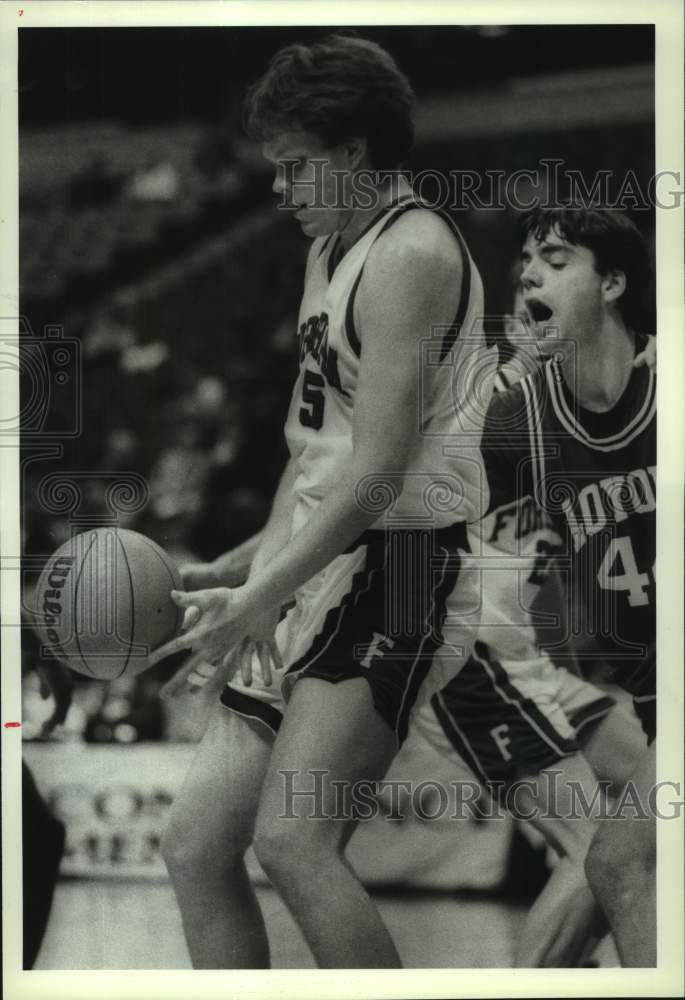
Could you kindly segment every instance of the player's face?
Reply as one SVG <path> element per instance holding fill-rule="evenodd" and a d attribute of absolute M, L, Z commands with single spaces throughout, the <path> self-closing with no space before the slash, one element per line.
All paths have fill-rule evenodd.
<path fill-rule="evenodd" d="M 586 247 L 570 244 L 555 230 L 551 230 L 539 241 L 532 235 L 527 238 L 521 253 L 521 282 L 525 307 L 537 332 L 539 346 L 544 350 L 553 350 L 558 339 L 569 340 L 584 340 L 600 329 L 605 309 L 602 277 L 595 269 L 594 253 Z"/>
<path fill-rule="evenodd" d="M 349 220 L 351 212 L 345 205 L 346 180 L 352 175 L 349 153 L 345 146 L 327 147 L 315 136 L 306 132 L 292 132 L 284 134 L 265 144 L 263 151 L 265 156 L 275 167 L 273 190 L 279 197 L 279 207 L 292 212 L 307 237 L 324 236 L 343 229 Z"/>

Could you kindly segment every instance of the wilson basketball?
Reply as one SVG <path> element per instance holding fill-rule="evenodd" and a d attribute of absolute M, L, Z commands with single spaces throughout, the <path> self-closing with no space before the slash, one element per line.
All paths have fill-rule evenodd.
<path fill-rule="evenodd" d="M 75 671 L 92 678 L 111 680 L 126 674 L 136 674 L 146 669 L 148 653 L 175 636 L 182 622 L 184 612 L 174 604 L 170 596 L 171 589 L 182 589 L 180 574 L 163 549 L 149 538 L 128 529 L 104 527 L 74 536 L 57 550 L 44 567 L 36 591 L 37 623 L 45 654 L 54 656 Z"/>

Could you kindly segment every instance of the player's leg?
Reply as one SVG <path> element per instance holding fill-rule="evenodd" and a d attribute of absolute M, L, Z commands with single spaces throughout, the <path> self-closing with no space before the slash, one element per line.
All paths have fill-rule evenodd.
<path fill-rule="evenodd" d="M 595 822 L 579 813 L 579 793 L 590 803 L 597 791 L 597 779 L 582 754 L 574 754 L 516 785 L 515 805 L 522 816 L 531 816 L 530 822 L 560 856 L 544 888 L 529 911 L 516 950 L 515 963 L 516 967 L 572 967 L 577 965 L 590 940 L 600 937 L 604 923 L 585 875 L 584 865 L 587 852 L 596 830 Z"/>
<path fill-rule="evenodd" d="M 516 950 L 515 963 L 516 967 L 572 967 L 603 932 L 604 922 L 584 873 L 585 856 L 596 828 L 591 821 L 567 816 L 573 812 L 569 781 L 574 780 L 589 803 L 597 786 L 594 776 L 580 753 L 559 760 L 544 770 L 533 772 L 521 783 L 509 782 L 502 804 L 530 822 L 560 857 L 546 885 L 529 910 Z M 469 756 L 455 750 L 455 727 L 439 722 L 435 711 L 427 712 L 423 706 L 414 716 L 415 738 L 424 738 L 445 757 L 466 767 L 487 788 L 504 786 L 508 774 L 498 766 L 493 749 L 488 747 L 488 732 L 483 727 L 475 704 L 468 705 L 467 686 L 469 682 L 469 667 L 461 689 L 464 696 L 464 711 L 475 716 L 473 729 L 460 724 L 461 750 L 468 744 Z M 513 763 L 519 751 L 515 726 L 508 729 L 513 737 L 509 746 Z"/>
<path fill-rule="evenodd" d="M 575 731 L 577 741 L 585 757 L 610 797 L 620 795 L 644 750 L 645 738 L 640 721 L 624 693 L 615 688 L 608 692 L 562 668 L 558 672 L 559 682 L 557 698 Z M 610 958 L 609 964 L 619 964 L 618 955 L 602 910 L 605 938 L 601 949 L 603 965 Z M 585 956 L 590 958 L 593 950 L 590 942 Z"/>
<path fill-rule="evenodd" d="M 342 854 L 352 825 L 340 817 L 340 789 L 333 782 L 342 782 L 348 793 L 362 782 L 375 782 L 383 777 L 397 749 L 395 733 L 374 707 L 371 688 L 365 679 L 356 677 L 337 684 L 304 676 L 296 685 L 274 747 L 263 789 L 256 828 L 254 847 L 260 862 L 297 921 L 320 967 L 399 967 L 400 963 L 394 944 L 374 904 Z M 315 787 L 312 772 L 324 770 L 318 795 L 288 795 L 288 786 L 303 790 Z M 316 808 L 324 818 L 311 818 Z"/>
<path fill-rule="evenodd" d="M 400 959 L 372 901 L 342 854 L 353 825 L 340 808 L 341 784 L 351 796 L 357 789 L 375 809 L 371 785 L 382 779 L 406 734 L 409 715 L 415 701 L 436 666 L 436 653 L 441 644 L 446 608 L 457 609 L 463 589 L 461 556 L 468 546 L 463 524 L 436 530 L 428 547 L 424 531 L 368 532 L 361 546 L 335 560 L 302 598 L 299 641 L 293 644 L 291 665 L 283 681 L 285 693 L 292 692 L 265 779 L 256 828 L 254 850 L 300 926 L 321 967 L 397 967 Z M 285 772 L 292 772 L 301 789 L 311 786 L 313 770 L 325 771 L 322 783 L 322 819 L 311 819 L 312 797 L 292 796 L 291 819 L 284 819 Z M 389 592 L 393 597 L 393 628 L 386 622 Z M 416 607 L 425 608 L 425 620 L 417 620 Z M 448 628 L 448 642 L 453 643 L 457 627 Z M 411 566 L 411 585 L 401 586 Z"/>
<path fill-rule="evenodd" d="M 598 909 L 584 874 L 584 857 L 596 830 L 591 819 L 579 807 L 580 794 L 590 804 L 599 793 L 595 776 L 579 751 L 574 732 L 556 699 L 558 683 L 556 670 L 544 657 L 518 662 L 507 670 L 479 640 L 465 666 L 431 701 L 429 713 L 424 706 L 413 715 L 414 723 L 438 751 L 449 757 L 456 753 L 485 785 L 496 783 L 506 788 L 505 805 L 527 816 L 561 857 L 549 881 L 531 909 L 522 933 L 515 964 L 526 967 L 541 965 L 574 966 L 587 943 L 590 932 L 595 937 Z M 516 781 L 522 774 L 529 776 L 524 782 Z"/>
<path fill-rule="evenodd" d="M 618 794 L 625 785 L 644 751 L 645 737 L 640 722 L 630 704 L 622 704 L 619 699 L 626 696 L 618 691 L 611 694 L 560 667 L 557 672 L 559 680 L 556 699 L 574 729 L 577 741 L 585 757 L 600 781 L 610 783 L 609 794 Z"/>
<path fill-rule="evenodd" d="M 619 794 L 633 772 L 644 750 L 645 739 L 638 719 L 623 706 L 618 705 L 593 726 L 580 728 L 577 738 L 585 756 L 600 780 L 610 782 L 610 790 L 612 794 Z"/>
<path fill-rule="evenodd" d="M 634 792 L 648 814 L 648 818 L 639 818 L 633 815 L 602 820 L 586 860 L 586 873 L 592 889 L 607 918 L 615 938 L 622 965 L 634 967 L 654 967 L 656 963 L 656 820 L 647 808 L 649 793 L 655 782 L 655 742 L 643 754 L 630 780 Z"/>
<path fill-rule="evenodd" d="M 170 875 L 182 915 L 184 930 L 194 968 L 265 968 L 269 966 L 269 949 L 262 915 L 246 871 L 244 855 L 251 842 L 262 779 L 271 750 L 272 739 L 267 728 L 233 713 L 217 703 L 182 787 L 174 802 L 162 845 L 162 853 Z"/>

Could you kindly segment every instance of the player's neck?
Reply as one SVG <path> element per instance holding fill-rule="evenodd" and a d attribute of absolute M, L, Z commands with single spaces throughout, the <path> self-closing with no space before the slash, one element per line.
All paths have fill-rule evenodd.
<path fill-rule="evenodd" d="M 608 411 L 618 402 L 628 383 L 632 372 L 635 353 L 635 335 L 621 322 L 609 317 L 597 333 L 580 343 L 577 352 L 571 352 L 562 364 L 565 381 L 582 407 L 591 411 L 600 412 Z"/>
<path fill-rule="evenodd" d="M 376 196 L 371 207 L 367 209 L 357 209 L 350 213 L 349 217 L 343 228 L 339 230 L 341 244 L 345 253 L 350 249 L 374 219 L 382 213 L 385 208 L 399 198 L 412 193 L 412 189 L 408 181 L 402 175 L 394 177 L 393 182 L 385 185 L 374 188 Z"/>

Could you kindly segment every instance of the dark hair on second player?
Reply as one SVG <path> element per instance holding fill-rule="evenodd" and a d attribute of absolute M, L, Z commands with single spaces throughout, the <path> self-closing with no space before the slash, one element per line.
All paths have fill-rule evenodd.
<path fill-rule="evenodd" d="M 333 34 L 310 45 L 294 44 L 281 49 L 272 59 L 265 74 L 251 88 L 246 98 L 245 119 L 248 134 L 262 141 L 267 141 L 282 132 L 300 130 L 315 134 L 326 146 L 334 146 L 353 138 L 366 137 L 368 154 L 373 170 L 392 170 L 400 166 L 413 145 L 414 134 L 412 112 L 415 98 L 411 86 L 390 55 L 376 43 L 358 37 Z"/>
<path fill-rule="evenodd" d="M 648 250 L 643 235 L 628 216 L 618 210 L 598 208 L 567 207 L 563 208 L 537 208 L 523 215 L 518 222 L 518 236 L 522 245 L 529 236 L 541 241 L 551 230 L 555 230 L 568 243 L 589 248 L 594 254 L 596 271 L 603 275 L 614 269 L 622 271 L 626 279 L 626 287 L 617 304 L 626 325 L 633 329 L 639 329 L 643 321 L 647 295 L 652 280 L 652 269 Z"/>

